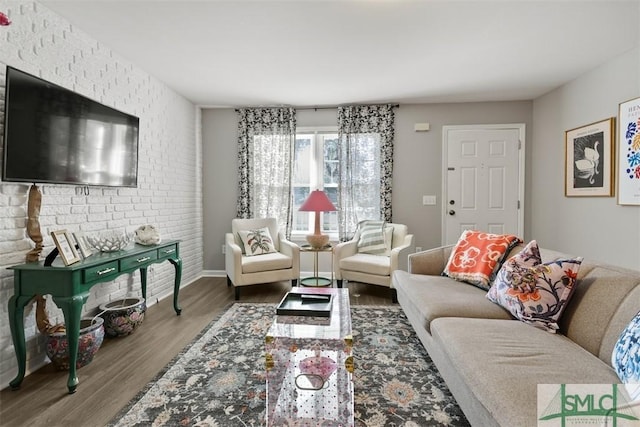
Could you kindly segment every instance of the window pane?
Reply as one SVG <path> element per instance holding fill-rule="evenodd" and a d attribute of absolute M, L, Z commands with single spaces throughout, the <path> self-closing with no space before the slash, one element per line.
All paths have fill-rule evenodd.
<path fill-rule="evenodd" d="M 324 135 L 324 157 L 325 161 L 338 161 L 338 139 L 337 135 Z"/>
<path fill-rule="evenodd" d="M 293 188 L 293 197 L 294 209 L 298 209 L 304 202 L 308 196 L 310 192 L 310 187 L 297 186 Z"/>
<path fill-rule="evenodd" d="M 313 158 L 312 145 L 313 135 L 297 135 L 296 138 L 294 153 L 294 157 L 293 184 L 300 184 L 311 185 L 311 168 L 310 166 Z"/>
<path fill-rule="evenodd" d="M 293 188 L 293 231 L 308 231 L 309 227 L 309 212 L 301 212 L 297 209 L 304 203 L 310 192 L 310 187 L 306 186 L 297 186 Z"/>
<path fill-rule="evenodd" d="M 326 233 L 329 232 L 338 232 L 338 219 L 337 212 L 324 212 L 321 227 L 322 225 L 322 231 Z"/>

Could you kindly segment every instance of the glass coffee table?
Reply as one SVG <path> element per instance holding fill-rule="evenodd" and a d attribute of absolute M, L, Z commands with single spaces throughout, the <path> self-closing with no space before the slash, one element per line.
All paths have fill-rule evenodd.
<path fill-rule="evenodd" d="M 330 317 L 320 317 L 300 315 L 277 315 L 265 338 L 266 384 L 266 425 L 327 426 L 349 426 L 354 424 L 354 409 L 352 335 L 348 289 L 330 288 L 294 288 L 291 293 L 309 295 L 332 296 Z"/>

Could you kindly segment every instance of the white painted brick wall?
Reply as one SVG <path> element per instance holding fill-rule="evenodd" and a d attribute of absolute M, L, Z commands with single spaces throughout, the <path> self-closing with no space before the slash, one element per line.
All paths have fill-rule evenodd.
<path fill-rule="evenodd" d="M 0 136 L 4 126 L 5 66 L 9 65 L 73 90 L 107 105 L 140 117 L 139 162 L 139 176 L 138 189 L 91 187 L 89 196 L 78 194 L 74 186 L 42 185 L 41 229 L 45 235 L 43 257 L 54 248 L 49 232 L 55 230 L 83 231 L 88 234 L 111 229 L 133 230 L 143 224 L 154 224 L 160 229 L 163 239 L 182 239 L 180 248 L 183 265 L 182 286 L 198 278 L 202 272 L 203 247 L 200 110 L 144 71 L 139 69 L 38 3 L 25 1 L 0 2 L 0 9 L 9 16 L 13 25 L 0 28 Z M 13 275 L 7 267 L 24 262 L 26 253 L 33 246 L 25 233 L 28 185 L 0 182 L 0 388 L 5 388 L 18 371 L 8 323 L 8 301 L 13 292 Z M 138 272 L 93 287 L 84 310 L 85 316 L 94 314 L 100 304 L 129 295 L 140 295 L 140 277 Z M 32 372 L 47 361 L 44 352 L 44 339 L 35 326 L 35 307 L 28 305 L 25 310 L 25 330 L 28 352 L 27 369 Z M 173 267 L 168 263 L 154 264 L 149 273 L 147 295 L 150 306 L 158 299 L 173 294 Z M 49 298 L 47 306 L 52 323 L 64 321 L 61 312 Z"/>

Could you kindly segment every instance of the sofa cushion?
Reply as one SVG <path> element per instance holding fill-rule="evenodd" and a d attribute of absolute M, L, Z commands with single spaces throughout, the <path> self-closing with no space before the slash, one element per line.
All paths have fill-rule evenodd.
<path fill-rule="evenodd" d="M 444 269 L 443 274 L 460 281 L 464 281 L 487 291 L 494 272 L 500 265 L 512 247 L 522 241 L 515 235 L 501 235 L 469 230 L 465 230 L 460 237 L 450 256 L 447 264 Z"/>
<path fill-rule="evenodd" d="M 339 261 L 339 268 L 343 270 L 355 271 L 382 276 L 388 276 L 390 273 L 390 258 L 386 256 L 375 255 L 363 253 L 357 253 L 357 254 L 344 258 Z"/>
<path fill-rule="evenodd" d="M 621 334 L 619 339 L 616 344 L 612 356 L 612 364 L 622 383 L 640 383 L 640 313 L 639 311 L 629 324 Z"/>
<path fill-rule="evenodd" d="M 263 228 L 247 230 L 239 230 L 238 233 L 246 255 L 250 256 L 266 254 L 276 252 L 276 250 L 268 227 L 263 227 Z"/>
<path fill-rule="evenodd" d="M 492 287 L 487 294 L 487 298 L 509 310 L 513 316 L 524 322 L 545 330 L 555 333 L 559 327 L 558 322 L 577 285 L 577 279 L 582 257 L 569 260 L 559 260 L 541 264 L 531 265 L 540 259 L 523 251 L 519 254 L 509 259 L 502 267 L 493 283 Z"/>
<path fill-rule="evenodd" d="M 500 426 L 537 426 L 537 384 L 575 384 L 586 383 L 605 384 L 620 383 L 619 379 L 611 367 L 564 336 L 557 334 L 550 334 L 521 322 L 491 319 L 438 318 L 431 323 L 431 330 L 434 342 L 445 354 L 447 363 L 446 371 L 458 377 L 452 380 L 462 382 Z"/>
<path fill-rule="evenodd" d="M 292 268 L 292 258 L 275 251 L 274 253 L 265 254 L 260 256 L 242 256 L 242 273 L 251 273 Z"/>
<path fill-rule="evenodd" d="M 408 297 L 401 299 L 412 306 L 410 308 L 403 305 L 405 311 L 410 309 L 421 317 L 421 323 L 426 330 L 430 332 L 430 325 L 433 320 L 442 317 L 453 317 L 484 318 L 512 320 L 512 316 L 504 309 L 486 299 L 486 292 L 480 289 L 447 277 L 412 274 L 401 270 L 395 270 L 392 276 L 391 287 L 396 289 L 399 300 L 401 294 Z"/>

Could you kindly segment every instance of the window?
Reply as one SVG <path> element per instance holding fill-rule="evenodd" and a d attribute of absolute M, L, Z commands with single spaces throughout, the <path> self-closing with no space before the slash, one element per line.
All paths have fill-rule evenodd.
<path fill-rule="evenodd" d="M 337 208 L 338 176 L 338 132 L 334 129 L 302 129 L 297 130 L 294 152 L 294 161 L 292 182 L 293 192 L 293 222 L 292 233 L 302 235 L 313 233 L 315 213 L 297 211 L 312 190 L 319 189 L 324 190 L 331 201 Z M 337 236 L 338 230 L 338 221 L 337 212 L 322 212 L 321 217 L 321 227 L 323 233 Z"/>

